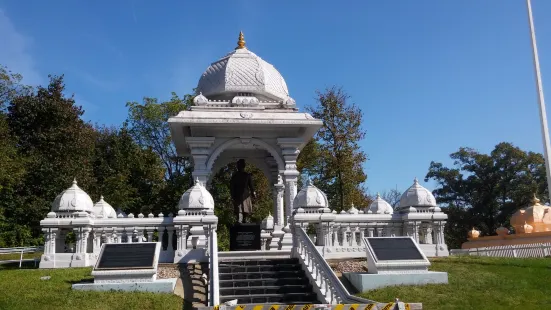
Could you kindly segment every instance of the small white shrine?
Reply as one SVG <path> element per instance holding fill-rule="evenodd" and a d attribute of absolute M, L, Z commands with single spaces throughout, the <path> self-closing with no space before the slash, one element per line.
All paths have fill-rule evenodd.
<path fill-rule="evenodd" d="M 130 214 L 118 213 L 107 202 L 109 197 L 103 197 L 95 204 L 76 181 L 53 201 L 51 211 L 41 223 L 45 236 L 45 246 L 39 268 L 58 268 L 92 266 L 96 263 L 102 243 L 162 242 L 160 263 L 177 263 L 201 261 L 210 262 L 212 280 L 217 278 L 218 259 L 229 259 L 232 254 L 228 252 L 218 252 L 216 231 L 218 219 L 214 214 L 214 201 L 208 190 L 210 180 L 219 169 L 242 158 L 262 170 L 273 186 L 273 214 L 262 222 L 262 250 L 257 253 L 234 253 L 242 257 L 277 255 L 287 257 L 301 257 L 301 261 L 306 267 L 315 265 L 317 285 L 321 286 L 329 304 L 349 298 L 324 259 L 366 258 L 366 252 L 362 237 L 412 236 L 426 256 L 448 256 L 448 250 L 444 237 L 444 227 L 447 217 L 437 205 L 434 196 L 416 180 L 403 194 L 398 207 L 394 209 L 378 195 L 370 206 L 351 206 L 349 210 L 338 213 L 332 209 L 325 194 L 309 182 L 297 193 L 297 158 L 301 150 L 323 124 L 308 113 L 299 112 L 282 76 L 274 67 L 246 48 L 242 33 L 237 48 L 210 65 L 200 78 L 193 106 L 168 120 L 173 140 L 179 155 L 192 158 L 195 185 L 182 194 L 176 214 Z M 75 247 L 66 247 L 66 234 L 71 231 L 76 235 Z M 316 235 L 306 233 L 308 226 L 315 227 Z M 216 304 L 217 294 L 213 293 L 211 302 Z"/>

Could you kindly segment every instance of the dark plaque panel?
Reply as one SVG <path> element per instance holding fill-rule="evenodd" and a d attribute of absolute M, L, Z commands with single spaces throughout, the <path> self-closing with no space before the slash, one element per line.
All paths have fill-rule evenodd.
<path fill-rule="evenodd" d="M 236 224 L 230 228 L 230 251 L 244 251 L 261 250 L 261 229 L 259 224 L 254 224 L 245 223 L 241 224 Z"/>
<path fill-rule="evenodd" d="M 128 244 L 105 244 L 101 255 L 96 270 L 105 269 L 130 269 L 153 268 L 154 261 L 155 257 L 156 243 L 132 243 Z"/>
<path fill-rule="evenodd" d="M 391 260 L 424 260 L 422 255 L 417 248 L 414 242 L 411 238 L 366 238 L 370 245 L 373 250 L 376 257 L 378 261 Z"/>

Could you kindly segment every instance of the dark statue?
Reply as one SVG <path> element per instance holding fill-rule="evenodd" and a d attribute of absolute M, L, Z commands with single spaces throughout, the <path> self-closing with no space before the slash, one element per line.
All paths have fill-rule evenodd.
<path fill-rule="evenodd" d="M 237 163 L 237 171 L 232 176 L 230 184 L 230 190 L 234 208 L 234 214 L 238 220 L 239 223 L 246 223 L 250 221 L 250 216 L 253 210 L 252 198 L 256 199 L 251 174 L 245 172 L 245 159 L 240 159 Z"/>

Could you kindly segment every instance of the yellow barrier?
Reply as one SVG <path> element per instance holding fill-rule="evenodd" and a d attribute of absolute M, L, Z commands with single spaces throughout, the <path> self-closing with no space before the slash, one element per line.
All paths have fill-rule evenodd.
<path fill-rule="evenodd" d="M 324 308 L 324 310 L 391 310 L 395 309 L 396 303 L 392 302 L 380 307 L 376 304 L 338 304 L 334 305 L 324 304 L 286 305 L 276 304 L 272 305 L 268 304 L 254 304 L 240 305 L 230 306 L 220 305 L 213 307 L 213 310 L 314 310 L 318 308 Z M 404 303 L 404 310 L 410 310 L 410 304 Z"/>

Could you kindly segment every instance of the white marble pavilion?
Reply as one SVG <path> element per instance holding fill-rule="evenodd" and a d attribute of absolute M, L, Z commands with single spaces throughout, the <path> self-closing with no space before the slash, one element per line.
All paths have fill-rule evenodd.
<path fill-rule="evenodd" d="M 368 206 L 351 206 L 349 210 L 338 213 L 332 209 L 325 194 L 309 182 L 297 194 L 297 157 L 304 146 L 323 124 L 308 114 L 298 110 L 282 76 L 275 68 L 248 49 L 241 33 L 237 48 L 210 65 L 200 78 L 193 106 L 168 120 L 175 146 L 180 156 L 188 156 L 193 160 L 195 185 L 183 194 L 176 214 L 125 214 L 117 211 L 107 203 L 109 197 L 102 197 L 95 205 L 88 195 L 76 182 L 53 201 L 51 210 L 41 224 L 45 237 L 45 249 L 40 264 L 40 268 L 60 268 L 90 266 L 95 263 L 102 243 L 158 241 L 163 243 L 160 262 L 178 263 L 183 262 L 206 261 L 211 264 L 211 278 L 217 278 L 218 259 L 229 259 L 233 255 L 244 257 L 273 255 L 291 257 L 306 255 L 303 264 L 316 263 L 316 272 L 324 272 L 327 264 L 324 259 L 338 259 L 366 257 L 363 236 L 412 236 L 419 244 L 426 256 L 448 256 L 448 251 L 444 238 L 444 227 L 447 217 L 437 205 L 433 195 L 417 181 L 402 195 L 399 206 L 395 210 L 379 196 Z M 214 213 L 214 201 L 207 189 L 212 176 L 222 167 L 241 158 L 258 167 L 273 184 L 274 213 L 262 222 L 262 250 L 257 253 L 238 253 L 218 252 L 216 230 L 218 220 Z M 66 247 L 66 234 L 71 231 L 76 234 L 75 248 Z M 308 236 L 305 229 L 309 225 L 314 225 L 317 232 L 315 236 Z M 333 282 L 332 272 L 327 271 L 320 277 Z M 338 290 L 331 293 L 334 298 L 342 298 Z"/>

